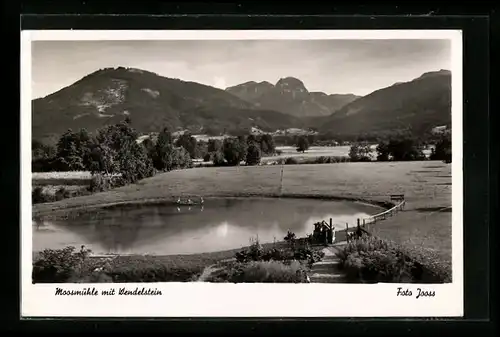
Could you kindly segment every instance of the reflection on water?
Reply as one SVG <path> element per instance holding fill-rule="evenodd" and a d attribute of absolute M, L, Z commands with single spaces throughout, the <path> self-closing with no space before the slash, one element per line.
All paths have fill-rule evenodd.
<path fill-rule="evenodd" d="M 338 229 L 345 227 L 347 221 L 351 226 L 358 218 L 377 213 L 378 209 L 373 206 L 349 202 L 325 201 L 306 199 L 235 199 L 208 199 L 203 206 L 178 206 L 173 204 L 151 205 L 131 205 L 106 208 L 69 220 L 33 222 L 33 249 L 36 251 L 48 248 L 56 249 L 71 245 L 78 247 L 85 245 L 96 253 L 186 254 L 227 250 L 248 245 L 250 238 L 258 236 L 262 243 L 282 240 L 289 229 L 299 236 L 304 236 L 311 233 L 315 222 L 332 218 L 334 226 Z"/>

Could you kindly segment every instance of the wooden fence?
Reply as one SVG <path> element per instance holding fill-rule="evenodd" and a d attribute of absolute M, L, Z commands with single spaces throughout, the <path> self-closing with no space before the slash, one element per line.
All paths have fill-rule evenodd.
<path fill-rule="evenodd" d="M 346 228 L 335 232 L 337 234 L 341 233 L 344 234 L 345 232 L 345 241 L 349 241 L 350 233 L 352 233 L 359 229 L 366 234 L 371 235 L 370 227 L 378 222 L 386 219 L 389 217 L 391 217 L 400 211 L 404 209 L 406 202 L 404 195 L 400 194 L 395 195 L 391 195 L 391 201 L 397 201 L 398 203 L 391 208 L 387 210 L 377 214 L 362 219 L 358 218 L 357 223 L 350 226 L 347 222 L 346 224 Z M 339 237 L 340 240 L 335 241 L 344 241 Z M 330 219 L 330 223 L 333 221 Z"/>

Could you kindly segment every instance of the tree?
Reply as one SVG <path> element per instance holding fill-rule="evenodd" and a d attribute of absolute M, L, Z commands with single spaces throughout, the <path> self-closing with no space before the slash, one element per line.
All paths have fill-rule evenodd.
<path fill-rule="evenodd" d="M 380 141 L 378 145 L 377 144 L 376 152 L 378 153 L 377 157 L 377 161 L 389 161 L 390 159 L 389 147 L 389 143 L 385 141 Z"/>
<path fill-rule="evenodd" d="M 361 143 L 356 143 L 352 145 L 351 145 L 349 153 L 350 160 L 353 162 L 360 162 L 371 161 L 371 153 L 373 151 L 369 143 L 363 142 Z"/>
<path fill-rule="evenodd" d="M 317 140 L 317 136 L 314 134 L 309 134 L 308 136 L 307 134 L 307 139 L 309 144 L 315 144 L 315 143 Z"/>
<path fill-rule="evenodd" d="M 309 143 L 306 137 L 302 136 L 300 136 L 297 141 L 297 152 L 302 152 L 304 153 L 309 147 Z"/>
<path fill-rule="evenodd" d="M 244 160 L 246 156 L 246 146 L 242 145 L 245 144 L 239 140 L 241 139 L 235 138 L 226 138 L 223 142 L 223 155 L 228 165 L 234 166 L 240 164 L 240 162 Z"/>
<path fill-rule="evenodd" d="M 127 122 L 122 122 L 117 124 L 104 127 L 98 131 L 94 148 L 91 157 L 91 167 L 93 173 L 102 172 L 108 174 L 119 173 L 124 182 L 133 183 L 139 180 L 153 175 L 154 172 L 152 160 L 148 155 L 146 148 L 137 142 L 137 132 Z"/>
<path fill-rule="evenodd" d="M 255 143 L 259 141 L 257 136 L 256 136 L 252 134 L 251 134 L 247 136 L 247 143 L 249 147 L 252 143 Z"/>
<path fill-rule="evenodd" d="M 167 144 L 165 143 L 171 144 L 173 141 L 172 133 L 169 127 L 164 127 L 160 133 L 158 134 L 157 143 L 163 144 Z"/>
<path fill-rule="evenodd" d="M 149 153 L 153 150 L 155 145 L 154 144 L 153 140 L 150 138 L 145 138 L 142 142 L 142 144 L 148 153 Z"/>
<path fill-rule="evenodd" d="M 172 137 L 170 131 L 165 127 L 159 135 L 157 141 L 151 154 L 154 168 L 160 171 L 170 171 L 174 169 L 185 168 L 190 167 L 192 164 L 191 158 L 187 150 L 183 147 L 176 148 L 172 142 Z"/>
<path fill-rule="evenodd" d="M 377 158 L 381 160 L 388 160 L 403 161 L 424 160 L 425 156 L 422 150 L 422 147 L 419 141 L 408 135 L 402 135 L 400 136 L 392 136 L 389 141 L 384 141 L 380 142 L 376 149 L 378 153 Z"/>
<path fill-rule="evenodd" d="M 134 140 L 127 139 L 121 148 L 117 151 L 117 159 L 120 169 L 121 176 L 124 181 L 128 183 L 134 183 L 139 180 L 149 177 L 153 175 L 153 166 L 152 161 L 148 156 L 145 148 L 139 144 Z"/>
<path fill-rule="evenodd" d="M 221 151 L 223 146 L 222 142 L 218 139 L 209 139 L 207 146 L 207 151 L 210 153 L 214 152 Z"/>
<path fill-rule="evenodd" d="M 205 157 L 208 153 L 208 143 L 200 140 L 198 140 L 196 146 L 196 150 L 197 158 L 205 158 Z"/>
<path fill-rule="evenodd" d="M 185 134 L 180 135 L 175 144 L 178 147 L 182 147 L 190 154 L 191 158 L 198 158 L 199 156 L 197 152 L 197 140 L 192 136 L 188 133 L 183 133 Z"/>
<path fill-rule="evenodd" d="M 451 142 L 451 138 L 450 134 L 443 134 L 445 135 L 441 135 L 441 137 L 437 142 L 435 146 L 432 150 L 430 157 L 431 160 L 441 160 L 447 163 L 451 163 L 452 157 Z"/>
<path fill-rule="evenodd" d="M 103 173 L 107 175 L 119 172 L 119 166 L 116 160 L 116 152 L 106 144 L 102 143 L 103 144 L 97 144 L 92 150 L 90 156 L 90 161 L 89 168 L 92 174 Z"/>
<path fill-rule="evenodd" d="M 226 164 L 223 152 L 220 149 L 219 151 L 213 152 L 212 155 L 212 159 L 214 166 L 223 166 Z"/>
<path fill-rule="evenodd" d="M 32 140 L 32 172 L 44 172 L 51 171 L 55 169 L 54 165 L 56 157 L 56 148 L 51 145 L 45 144 L 37 140 Z"/>
<path fill-rule="evenodd" d="M 77 133 L 75 133 L 70 129 L 62 135 L 59 139 L 56 152 L 58 169 L 62 171 L 80 171 L 85 170 L 88 165 L 85 161 L 86 161 L 90 152 L 88 145 L 90 138 L 86 130 L 84 128 Z"/>
<path fill-rule="evenodd" d="M 271 134 L 264 134 L 259 137 L 260 146 L 262 153 L 267 154 L 274 154 L 276 150 L 274 140 Z"/>
<path fill-rule="evenodd" d="M 258 145 L 254 142 L 249 145 L 247 149 L 246 158 L 246 164 L 250 166 L 256 165 L 260 164 L 261 158 L 261 151 Z"/>

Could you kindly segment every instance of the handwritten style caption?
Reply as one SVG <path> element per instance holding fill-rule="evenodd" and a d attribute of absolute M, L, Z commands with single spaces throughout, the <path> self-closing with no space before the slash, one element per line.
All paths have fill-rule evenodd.
<path fill-rule="evenodd" d="M 126 287 L 114 288 L 99 291 L 93 287 L 89 287 L 77 290 L 71 289 L 65 289 L 57 287 L 55 291 L 55 296 L 117 296 L 144 296 L 142 295 L 151 296 L 162 296 L 162 291 L 155 288 L 141 288 L 137 287 L 134 289 L 127 289 Z"/>

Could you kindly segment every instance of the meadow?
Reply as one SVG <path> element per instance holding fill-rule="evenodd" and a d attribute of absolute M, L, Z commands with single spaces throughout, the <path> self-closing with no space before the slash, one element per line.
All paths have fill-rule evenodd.
<path fill-rule="evenodd" d="M 396 216 L 378 223 L 370 229 L 378 236 L 409 245 L 426 247 L 435 250 L 444 260 L 451 261 L 451 166 L 438 161 L 421 161 L 417 162 L 382 162 L 325 164 L 241 167 L 214 167 L 179 170 L 163 173 L 127 186 L 95 194 L 66 199 L 56 202 L 33 205 L 33 217 L 65 216 L 69 212 L 88 211 L 95 207 L 119 203 L 144 202 L 163 200 L 173 200 L 180 196 L 289 196 L 335 198 L 344 198 L 370 202 L 388 202 L 390 194 L 404 194 L 407 202 L 405 209 Z M 282 185 L 280 171 L 283 167 Z"/>

